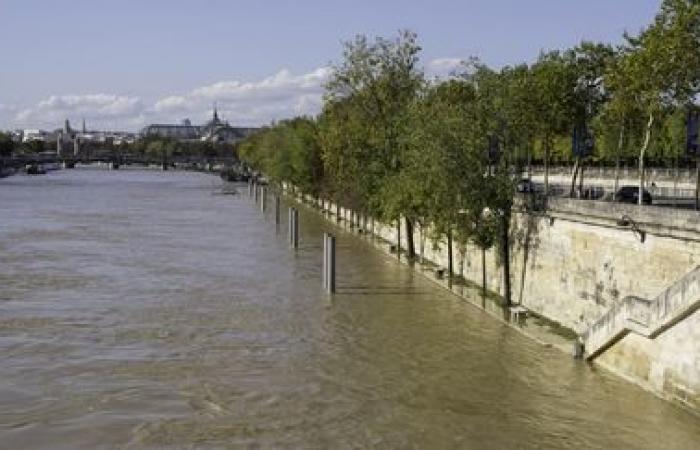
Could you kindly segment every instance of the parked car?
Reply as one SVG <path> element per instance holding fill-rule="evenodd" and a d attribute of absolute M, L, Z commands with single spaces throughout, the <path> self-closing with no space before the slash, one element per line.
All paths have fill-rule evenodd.
<path fill-rule="evenodd" d="M 28 175 L 41 175 L 46 174 L 46 171 L 42 164 L 29 164 L 25 166 L 25 170 Z"/>
<path fill-rule="evenodd" d="M 601 186 L 586 186 L 580 194 L 580 198 L 584 199 L 595 200 L 602 198 L 604 194 L 604 188 Z"/>
<path fill-rule="evenodd" d="M 637 204 L 639 196 L 639 186 L 635 186 L 629 185 L 629 186 L 621 186 L 615 194 L 614 199 L 616 202 L 629 203 Z M 652 197 L 650 193 L 645 189 L 643 191 L 642 203 L 648 205 L 652 204 Z"/>
<path fill-rule="evenodd" d="M 536 189 L 534 183 L 529 179 L 522 179 L 517 183 L 516 187 L 516 191 L 519 193 L 534 193 Z"/>

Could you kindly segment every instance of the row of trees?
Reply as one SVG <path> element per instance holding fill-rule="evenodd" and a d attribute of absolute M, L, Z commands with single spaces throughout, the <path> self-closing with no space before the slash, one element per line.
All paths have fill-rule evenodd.
<path fill-rule="evenodd" d="M 10 135 L 5 133 L 0 132 L 0 158 L 8 157 L 12 155 L 15 146 Z"/>
<path fill-rule="evenodd" d="M 427 80 L 419 64 L 420 47 L 413 32 L 403 31 L 394 39 L 358 37 L 345 44 L 342 61 L 333 67 L 320 116 L 279 122 L 248 138 L 238 147 L 241 158 L 276 181 L 289 181 L 309 192 L 329 196 L 343 204 L 386 221 L 404 220 L 408 236 L 408 256 L 414 256 L 413 229 L 430 230 L 432 239 L 446 238 L 462 246 L 473 242 L 484 251 L 499 242 L 504 270 L 505 294 L 509 299 L 508 240 L 514 180 L 536 160 L 545 165 L 545 195 L 549 189 L 548 168 L 553 157 L 575 162 L 572 191 L 578 169 L 593 158 L 617 165 L 634 155 L 642 170 L 647 157 L 684 159 L 686 144 L 685 116 L 700 91 L 700 0 L 664 0 L 654 22 L 634 36 L 626 35 L 622 46 L 584 42 L 572 49 L 542 53 L 535 63 L 492 69 L 475 59 L 465 62 L 463 70 L 446 80 Z M 578 130 L 577 152 L 572 154 L 571 131 Z"/>
<path fill-rule="evenodd" d="M 45 151 L 46 147 L 45 143 L 42 141 L 37 141 L 23 142 L 19 143 L 14 141 L 9 133 L 0 132 L 0 157 L 9 157 L 14 154 L 25 153 L 37 153 Z"/>
<path fill-rule="evenodd" d="M 232 145 L 220 144 L 215 144 L 211 142 L 184 142 L 170 138 L 155 136 L 148 136 L 138 140 L 132 144 L 124 144 L 117 149 L 119 152 L 144 157 L 167 159 L 173 157 L 210 158 L 230 156 L 233 150 Z"/>

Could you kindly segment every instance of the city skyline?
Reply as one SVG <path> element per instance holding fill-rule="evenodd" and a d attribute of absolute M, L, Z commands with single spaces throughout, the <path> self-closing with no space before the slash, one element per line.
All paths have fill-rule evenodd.
<path fill-rule="evenodd" d="M 178 123 L 186 118 L 198 123 L 208 119 L 213 102 L 217 102 L 221 117 L 238 126 L 256 126 L 300 114 L 316 114 L 320 109 L 324 82 L 330 72 L 329 64 L 342 58 L 342 42 L 359 35 L 394 37 L 400 28 L 416 31 L 423 50 L 421 60 L 428 76 L 443 76 L 458 67 L 460 61 L 475 56 L 493 67 L 534 61 L 540 51 L 570 47 L 584 39 L 620 44 L 624 30 L 634 33 L 652 20 L 660 1 L 587 2 L 585 10 L 569 2 L 541 0 L 523 4 L 514 0 L 474 1 L 467 5 L 444 1 L 406 5 L 396 2 L 383 2 L 380 6 L 361 1 L 351 4 L 309 1 L 302 4 L 209 1 L 199 5 L 182 2 L 68 2 L 0 1 L 0 14 L 4 25 L 0 32 L 0 48 L 9 64 L 0 76 L 0 125 L 1 129 L 59 127 L 66 118 L 77 124 L 84 118 L 97 128 L 134 131 L 150 123 Z"/>

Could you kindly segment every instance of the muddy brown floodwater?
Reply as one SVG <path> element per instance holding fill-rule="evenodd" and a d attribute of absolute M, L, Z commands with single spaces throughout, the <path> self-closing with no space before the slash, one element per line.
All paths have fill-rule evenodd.
<path fill-rule="evenodd" d="M 359 448 L 438 449 L 449 448 L 692 449 L 700 442 L 699 418 L 561 352 L 535 343 L 432 283 L 356 237 L 338 230 L 338 295 L 324 295 L 320 286 L 321 233 L 334 228 L 313 212 L 301 209 L 300 248 L 296 253 L 287 246 L 285 223 L 277 231 L 271 210 L 264 216 L 241 185 L 240 195 L 221 195 L 234 189 L 210 175 L 183 172 L 70 170 L 34 177 L 17 175 L 0 181 L 0 449 Z"/>

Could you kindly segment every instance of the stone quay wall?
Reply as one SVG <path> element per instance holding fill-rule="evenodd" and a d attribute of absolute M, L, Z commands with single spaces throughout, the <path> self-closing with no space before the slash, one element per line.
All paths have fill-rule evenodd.
<path fill-rule="evenodd" d="M 653 299 L 700 264 L 700 212 L 685 210 L 558 198 L 550 198 L 545 210 L 530 212 L 516 207 L 512 220 L 510 241 L 512 301 L 533 312 L 582 334 L 611 309 L 630 296 Z M 700 412 L 700 311 L 696 310 L 654 338 L 630 333 L 599 356 L 594 362 L 659 395 Z M 400 232 L 402 250 L 407 243 L 404 223 L 388 225 L 328 201 L 297 193 L 298 198 L 334 214 L 339 210 L 341 218 L 395 245 Z M 474 245 L 460 246 L 453 242 L 453 265 L 455 273 L 477 284 L 482 281 L 482 251 Z M 448 266 L 447 241 L 431 242 L 426 238 L 427 231 L 415 226 L 414 237 L 416 252 L 443 269 Z M 497 249 L 490 249 L 485 258 L 488 289 L 503 295 L 502 266 Z"/>

